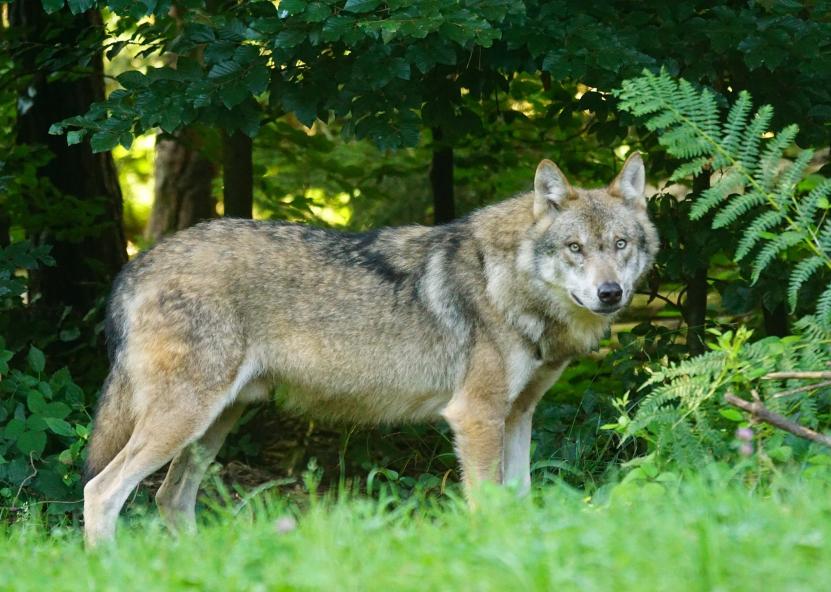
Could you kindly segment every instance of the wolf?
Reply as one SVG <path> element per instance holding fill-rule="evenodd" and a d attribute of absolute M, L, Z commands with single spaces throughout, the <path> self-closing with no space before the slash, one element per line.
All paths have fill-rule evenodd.
<path fill-rule="evenodd" d="M 594 349 L 653 262 L 659 244 L 656 230 L 649 218 L 644 194 L 645 172 L 641 155 L 632 153 L 610 185 L 601 189 L 574 188 L 554 163 L 544 159 L 536 169 L 532 191 L 478 210 L 455 222 L 435 227 L 413 226 L 347 233 L 288 223 L 231 219 L 212 220 L 175 234 L 128 263 L 115 281 L 107 311 L 106 330 L 111 369 L 102 390 L 88 453 L 84 504 L 85 538 L 90 545 L 114 537 L 118 514 L 130 493 L 146 476 L 171 462 L 156 499 L 161 515 L 174 529 L 194 528 L 196 495 L 207 467 L 247 405 L 268 399 L 276 385 L 287 385 L 286 406 L 314 417 L 363 423 L 410 422 L 444 418 L 452 429 L 466 493 L 483 481 L 514 483 L 520 491 L 530 488 L 531 419 L 536 405 L 571 360 Z"/>

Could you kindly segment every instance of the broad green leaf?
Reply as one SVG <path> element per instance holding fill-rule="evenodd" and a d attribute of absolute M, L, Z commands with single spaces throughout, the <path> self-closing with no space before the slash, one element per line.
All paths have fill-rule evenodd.
<path fill-rule="evenodd" d="M 74 145 L 80 143 L 83 139 L 86 134 L 86 130 L 75 130 L 67 133 L 66 139 L 67 141 L 67 145 Z"/>
<path fill-rule="evenodd" d="M 219 78 L 236 74 L 240 69 L 240 64 L 233 59 L 229 59 L 213 66 L 208 73 L 208 78 Z"/>
<path fill-rule="evenodd" d="M 63 436 L 71 437 L 75 435 L 75 433 L 70 424 L 64 420 L 52 417 L 46 417 L 44 420 L 49 429 L 54 433 Z"/>
<path fill-rule="evenodd" d="M 27 455 L 32 454 L 39 457 L 45 448 L 47 437 L 44 431 L 25 431 L 18 439 L 16 443 L 17 448 L 24 454 Z"/>
<path fill-rule="evenodd" d="M 25 420 L 15 417 L 7 423 L 3 433 L 3 436 L 7 439 L 14 441 L 25 431 L 26 425 Z"/>
<path fill-rule="evenodd" d="M 42 393 L 36 390 L 31 390 L 27 395 L 27 406 L 30 411 L 35 414 L 42 414 L 46 408 L 46 402 Z"/>
<path fill-rule="evenodd" d="M 93 8 L 95 4 L 95 0 L 66 0 L 72 14 L 80 14 L 85 12 Z"/>
<path fill-rule="evenodd" d="M 64 0 L 40 0 L 44 10 L 47 14 L 51 14 L 63 8 L 64 4 Z"/>
<path fill-rule="evenodd" d="M 41 413 L 44 418 L 48 418 L 65 419 L 71 412 L 71 408 L 63 402 L 57 401 L 46 404 Z"/>
<path fill-rule="evenodd" d="M 118 145 L 119 145 L 119 139 L 120 135 L 109 131 L 98 131 L 91 137 L 90 144 L 93 152 L 97 153 L 110 151 Z"/>
<path fill-rule="evenodd" d="M 43 431 L 47 429 L 47 426 L 43 418 L 39 415 L 31 415 L 26 419 L 26 424 L 27 430 L 32 431 Z"/>
<path fill-rule="evenodd" d="M 347 0 L 344 10 L 356 13 L 365 13 L 374 10 L 382 2 L 379 0 Z"/>
<path fill-rule="evenodd" d="M 27 355 L 27 362 L 32 371 L 38 374 L 42 373 L 45 367 L 45 357 L 42 351 L 32 345 Z"/>

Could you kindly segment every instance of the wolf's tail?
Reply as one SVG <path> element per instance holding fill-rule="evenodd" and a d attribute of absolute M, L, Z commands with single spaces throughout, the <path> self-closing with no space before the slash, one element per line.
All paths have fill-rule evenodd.
<path fill-rule="evenodd" d="M 123 370 L 115 366 L 111 371 L 104 385 L 96 414 L 85 467 L 84 482 L 89 481 L 102 471 L 126 444 L 132 434 L 135 423 L 135 419 L 131 400 L 132 396 L 131 387 Z"/>

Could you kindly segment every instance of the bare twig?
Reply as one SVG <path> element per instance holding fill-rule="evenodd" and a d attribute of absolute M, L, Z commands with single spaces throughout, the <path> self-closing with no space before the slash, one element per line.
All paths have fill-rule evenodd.
<path fill-rule="evenodd" d="M 771 396 L 774 398 L 779 398 L 788 396 L 817 389 L 831 386 L 831 380 L 813 383 L 798 387 L 780 392 Z"/>
<path fill-rule="evenodd" d="M 778 372 L 770 373 L 762 377 L 763 379 L 768 380 L 802 379 L 822 379 L 824 380 L 831 379 L 831 371 L 806 371 L 804 372 Z"/>
<path fill-rule="evenodd" d="M 766 408 L 761 401 L 749 402 L 728 392 L 725 394 L 724 398 L 727 403 L 751 414 L 754 419 L 767 423 L 795 435 L 824 445 L 831 448 L 831 438 L 815 431 L 800 425 Z"/>

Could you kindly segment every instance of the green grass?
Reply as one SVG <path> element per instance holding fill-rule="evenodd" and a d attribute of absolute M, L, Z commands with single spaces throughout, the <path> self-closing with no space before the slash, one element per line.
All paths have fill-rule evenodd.
<path fill-rule="evenodd" d="M 396 503 L 358 498 L 336 501 L 317 501 L 300 511 L 273 497 L 260 497 L 239 510 L 204 510 L 199 535 L 173 539 L 156 520 L 147 517 L 122 525 L 116 545 L 86 554 L 76 529 L 45 531 L 32 520 L 7 527 L 0 535 L 0 590 L 219 590 L 603 590 L 703 590 L 819 590 L 831 580 L 831 484 L 818 478 L 808 481 L 782 479 L 763 494 L 720 478 L 709 482 L 702 478 L 682 485 L 626 484 L 613 489 L 604 503 L 589 503 L 579 492 L 565 486 L 547 486 L 530 499 L 516 500 L 503 491 L 487 491 L 479 510 L 471 514 L 460 501 L 428 499 Z M 280 534 L 274 523 L 288 513 L 297 516 L 297 527 Z"/>

